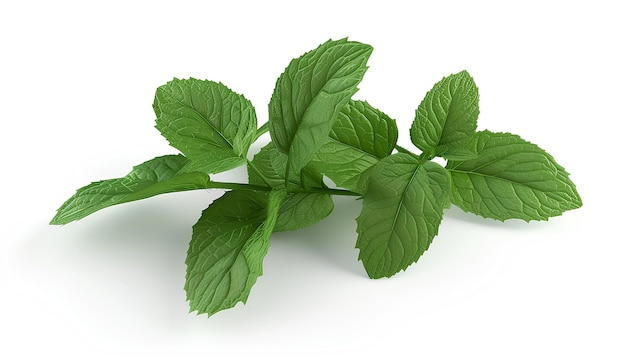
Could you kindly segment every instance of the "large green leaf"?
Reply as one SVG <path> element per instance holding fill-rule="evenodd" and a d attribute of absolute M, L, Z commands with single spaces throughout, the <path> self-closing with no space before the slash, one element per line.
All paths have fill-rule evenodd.
<path fill-rule="evenodd" d="M 232 91 L 221 83 L 190 78 L 185 80 L 175 79 L 157 89 L 153 107 L 157 116 L 156 127 L 170 143 L 174 147 L 178 149 L 191 160 L 185 171 L 200 171 L 208 173 L 216 173 L 228 170 L 245 163 L 247 151 L 255 138 L 257 122 L 254 107 L 245 97 Z"/>
<path fill-rule="evenodd" d="M 332 212 L 334 206 L 331 196 L 326 193 L 291 193 L 285 200 L 279 211 L 275 231 L 281 231 L 294 230 L 309 226 L 322 220 Z M 269 185 L 276 188 L 283 188 L 286 165 L 286 155 L 282 154 L 271 141 L 258 152 L 248 166 L 249 183 L 257 185 Z M 321 175 L 313 171 L 305 169 L 304 173 L 294 185 L 301 187 L 316 188 L 324 188 Z M 292 181 L 297 178 L 292 177 Z"/>
<path fill-rule="evenodd" d="M 288 155 L 289 173 L 293 172 L 297 173 L 306 166 L 318 149 L 326 142 L 334 121 L 339 112 L 357 90 L 357 86 L 367 69 L 366 63 L 372 51 L 371 46 L 343 39 L 336 41 L 328 41 L 317 48 L 292 61 L 278 79 L 269 106 L 269 128 L 272 139 L 279 150 Z"/>
<path fill-rule="evenodd" d="M 450 186 L 449 174 L 444 168 L 433 162 L 420 163 L 411 154 L 397 153 L 383 159 L 372 168 L 368 179 L 367 190 L 363 199 L 363 208 L 357 220 L 358 237 L 356 246 L 360 249 L 359 258 L 363 263 L 368 275 L 372 278 L 389 277 L 417 261 L 428 248 L 438 230 L 442 217 L 444 208 L 449 204 Z"/>
<path fill-rule="evenodd" d="M 419 149 L 432 155 L 442 156 L 447 159 L 465 159 L 475 155 L 467 149 L 467 143 L 475 133 L 479 111 L 478 101 L 479 99 L 478 90 L 471 76 L 466 71 L 462 72 L 446 77 L 434 85 L 417 108 L 415 119 L 410 130 L 411 140 Z"/>
<path fill-rule="evenodd" d="M 550 217 L 561 215 L 565 211 L 580 207 L 582 202 L 574 184 L 569 178 L 569 174 L 555 161 L 553 157 L 537 146 L 515 135 L 508 133 L 495 133 L 483 131 L 476 134 L 475 145 L 478 156 L 474 159 L 463 161 L 450 161 L 447 166 L 452 178 L 452 203 L 458 206 L 465 211 L 500 220 L 516 218 L 527 221 L 534 220 L 546 220 Z"/>
<path fill-rule="evenodd" d="M 278 216 L 278 211 L 286 194 L 282 191 L 273 191 L 269 194 L 250 191 L 232 191 L 226 193 L 204 210 L 201 217 L 194 226 L 186 262 L 187 270 L 185 288 L 191 311 L 196 311 L 200 314 L 205 313 L 210 316 L 219 311 L 233 307 L 239 302 L 245 303 L 252 287 L 262 272 L 262 263 L 269 247 L 269 240 Z"/>
<path fill-rule="evenodd" d="M 168 155 L 158 157 L 134 167 L 130 173 L 121 178 L 111 179 L 95 182 L 81 188 L 58 209 L 56 216 L 52 219 L 51 224 L 65 224 L 85 217 L 99 210 L 114 205 L 139 200 L 160 194 L 206 188 L 209 182 L 208 175 L 196 172 L 188 173 L 180 173 L 181 169 L 189 162 L 183 155 Z"/>
<path fill-rule="evenodd" d="M 359 179 L 363 173 L 380 159 L 390 155 L 395 146 L 398 136 L 396 122 L 384 113 L 376 109 L 366 102 L 362 101 L 350 101 L 340 112 L 330 133 L 328 142 L 322 146 L 312 159 L 311 164 L 315 169 L 329 177 L 333 182 L 339 186 L 362 194 L 362 189 L 359 185 Z"/>

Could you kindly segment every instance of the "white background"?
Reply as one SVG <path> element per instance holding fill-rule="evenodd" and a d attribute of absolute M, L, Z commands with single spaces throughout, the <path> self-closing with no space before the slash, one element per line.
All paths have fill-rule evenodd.
<path fill-rule="evenodd" d="M 427 357 L 626 357 L 625 239 L 623 229 L 624 184 L 622 178 L 624 105 L 626 97 L 624 12 L 617 1 L 544 1 L 482 2 L 337 1 L 281 2 L 202 1 L 100 2 L 37 1 L 3 2 L 0 6 L 0 113 L 2 141 L 0 277 L 0 357 L 53 356 L 90 357 L 275 356 L 384 356 L 397 353 Z M 276 79 L 290 60 L 328 40 L 345 37 L 374 46 L 367 73 L 355 98 L 365 99 L 398 120 L 402 145 L 410 147 L 408 132 L 415 109 L 428 89 L 444 76 L 467 69 L 480 87 L 479 129 L 514 132 L 546 149 L 570 172 L 585 205 L 547 222 L 496 222 L 451 209 L 445 213 L 439 235 L 419 262 L 390 279 L 369 280 L 357 259 L 355 221 L 361 205 L 352 199 L 338 199 L 332 216 L 308 229 L 274 235 L 264 265 L 265 273 L 257 282 L 247 303 L 208 318 L 189 313 L 184 293 L 185 256 L 193 222 L 220 191 L 176 193 L 107 209 L 62 228 L 47 226 L 57 207 L 78 188 L 94 180 L 123 176 L 134 165 L 162 154 L 177 153 L 155 129 L 151 105 L 155 89 L 175 77 L 218 80 L 253 101 L 260 123 L 267 121 L 267 105 Z M 243 181 L 245 173 L 236 170 L 230 177 Z"/>

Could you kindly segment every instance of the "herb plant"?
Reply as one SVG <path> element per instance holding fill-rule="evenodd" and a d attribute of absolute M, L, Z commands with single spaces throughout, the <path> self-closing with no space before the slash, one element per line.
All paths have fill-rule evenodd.
<path fill-rule="evenodd" d="M 259 128 L 254 107 L 245 97 L 216 82 L 193 79 L 175 79 L 157 89 L 153 107 L 156 114 L 156 128 L 181 154 L 160 156 L 138 165 L 126 176 L 92 183 L 80 189 L 60 207 L 50 224 L 65 224 L 110 206 L 171 192 L 204 189 L 226 189 L 225 193 L 206 208 L 194 226 L 188 252 L 185 289 L 191 310 L 210 315 L 246 301 L 252 287 L 262 272 L 262 264 L 273 232 L 299 229 L 319 222 L 333 211 L 332 195 L 350 195 L 362 200 L 362 210 L 357 220 L 359 258 L 370 278 L 390 277 L 418 260 L 437 234 L 444 209 L 453 204 L 467 212 L 494 219 L 545 220 L 581 206 L 582 202 L 568 173 L 544 150 L 514 134 L 477 131 L 478 90 L 471 76 L 465 71 L 445 77 L 430 90 L 418 107 L 410 131 L 410 140 L 421 151 L 417 154 L 397 145 L 398 129 L 394 120 L 368 103 L 351 99 L 366 71 L 372 46 L 343 39 L 327 42 L 291 61 L 278 79 L 269 104 L 269 121 Z M 209 176 L 244 165 L 248 168 L 248 183 L 214 182 Z M 268 130 L 272 140 L 250 159 L 248 153 L 252 144 Z M 448 162 L 444 167 L 431 160 L 440 156 Z M 325 185 L 324 175 L 336 186 Z"/>

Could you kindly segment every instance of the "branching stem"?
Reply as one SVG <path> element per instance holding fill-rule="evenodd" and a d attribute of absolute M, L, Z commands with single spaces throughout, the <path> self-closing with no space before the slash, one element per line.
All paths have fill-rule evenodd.
<path fill-rule="evenodd" d="M 265 191 L 270 192 L 273 188 L 270 186 L 256 185 L 252 184 L 228 182 L 217 182 L 209 181 L 205 187 L 207 189 L 216 189 L 237 190 L 260 191 Z M 314 193 L 334 195 L 345 196 L 360 196 L 362 195 L 345 189 L 325 188 L 309 188 L 305 189 L 299 189 L 289 190 L 289 192 L 296 193 Z"/>

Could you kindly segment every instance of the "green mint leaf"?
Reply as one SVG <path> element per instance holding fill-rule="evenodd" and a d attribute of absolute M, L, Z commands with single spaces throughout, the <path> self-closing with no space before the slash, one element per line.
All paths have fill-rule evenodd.
<path fill-rule="evenodd" d="M 317 48 L 292 61 L 278 79 L 269 104 L 269 128 L 272 139 L 280 151 L 288 155 L 288 170 L 298 173 L 307 164 L 322 145 L 326 142 L 334 121 L 338 113 L 357 90 L 357 86 L 361 80 L 367 68 L 366 63 L 372 51 L 371 46 L 343 39 L 336 41 L 328 41 Z"/>
<path fill-rule="evenodd" d="M 111 179 L 95 182 L 81 188 L 58 209 L 56 216 L 52 219 L 51 224 L 64 224 L 81 219 L 97 211 L 113 205 L 139 200 L 160 194 L 206 188 L 210 178 L 205 173 L 180 173 L 181 169 L 189 162 L 183 155 L 166 155 L 148 161 L 134 167 L 130 173 L 121 178 Z"/>
<path fill-rule="evenodd" d="M 286 163 L 286 155 L 284 161 L 280 156 L 285 155 L 278 151 L 273 142 L 270 142 L 260 149 L 260 151 L 254 155 L 253 159 L 249 162 L 247 167 L 248 179 L 248 183 L 256 185 L 266 185 L 275 188 L 285 188 L 285 181 L 284 179 Z M 281 171 L 279 167 L 279 163 L 273 164 L 273 161 L 280 161 L 285 163 Z"/>
<path fill-rule="evenodd" d="M 280 209 L 274 232 L 295 230 L 313 225 L 327 217 L 334 210 L 334 204 L 330 195 L 323 193 L 292 193 L 284 202 Z"/>
<path fill-rule="evenodd" d="M 196 311 L 200 314 L 206 313 L 209 317 L 219 311 L 233 307 L 239 302 L 245 303 L 252 287 L 262 272 L 262 264 L 270 243 L 269 239 L 277 219 L 279 209 L 286 194 L 281 190 L 267 194 L 249 191 L 232 191 L 226 193 L 204 210 L 201 217 L 194 226 L 186 262 L 187 270 L 185 288 L 191 311 Z"/>
<path fill-rule="evenodd" d="M 580 207 L 582 202 L 574 184 L 569 178 L 569 174 L 547 153 L 536 145 L 526 141 L 516 135 L 508 133 L 493 133 L 486 130 L 476 134 L 475 142 L 477 158 L 465 161 L 450 161 L 447 166 L 452 179 L 452 203 L 464 210 L 484 217 L 502 220 L 517 218 L 527 221 L 534 220 L 546 220 L 550 217 L 561 215 L 565 211 Z"/>
<path fill-rule="evenodd" d="M 404 153 L 397 153 L 383 159 L 370 169 L 367 188 L 363 201 L 363 208 L 357 220 L 357 247 L 360 251 L 359 256 L 370 278 L 389 277 L 413 264 L 425 252 L 436 235 L 442 218 L 444 208 L 449 203 L 450 187 L 450 176 L 444 168 L 433 162 L 419 163 L 415 157 Z"/>
<path fill-rule="evenodd" d="M 338 142 L 347 144 L 351 146 L 381 159 L 391 154 L 394 148 L 398 138 L 398 131 L 396 122 L 383 112 L 375 108 L 365 101 L 349 101 L 348 105 L 343 108 L 331 130 L 330 135 L 331 139 Z"/>
<path fill-rule="evenodd" d="M 274 231 L 287 231 L 307 227 L 322 220 L 332 212 L 334 205 L 331 196 L 325 193 L 292 193 L 285 200 L 279 211 L 279 215 Z M 282 154 L 271 141 L 255 155 L 248 168 L 249 183 L 257 185 L 269 185 L 276 188 L 283 188 L 286 163 L 286 155 Z M 324 188 L 320 173 L 305 170 L 301 179 L 308 188 Z M 293 184 L 302 187 L 302 183 L 298 182 Z"/>
<path fill-rule="evenodd" d="M 339 186 L 362 194 L 362 189 L 359 185 L 359 179 L 363 173 L 380 159 L 390 155 L 395 146 L 398 136 L 396 122 L 384 113 L 376 109 L 366 102 L 362 101 L 350 101 L 340 112 L 330 133 L 328 142 L 322 146 L 312 159 L 311 164 L 315 169 L 329 177 L 333 182 Z"/>
<path fill-rule="evenodd" d="M 446 77 L 434 85 L 417 108 L 415 119 L 411 127 L 410 132 L 412 142 L 422 151 L 433 155 L 442 156 L 447 159 L 463 159 L 472 157 L 472 153 L 467 151 L 467 143 L 475 132 L 477 125 L 477 119 L 479 112 L 478 102 L 479 98 L 478 90 L 471 76 L 466 71 Z"/>
<path fill-rule="evenodd" d="M 180 150 L 190 161 L 185 171 L 199 171 L 209 173 L 218 173 L 245 164 L 247 151 L 255 139 L 257 123 L 254 107 L 245 97 L 232 91 L 221 83 L 190 78 L 185 80 L 175 79 L 157 89 L 153 106 L 157 117 L 156 127 L 172 146 Z"/>
<path fill-rule="evenodd" d="M 273 188 L 285 188 L 285 177 L 287 166 L 288 156 L 277 149 L 274 142 L 270 142 L 259 151 L 248 166 L 248 175 L 250 184 L 263 185 L 268 185 Z M 309 168 L 305 168 L 302 173 L 297 175 L 292 170 L 289 179 L 290 187 L 305 188 L 319 188 L 324 187 L 321 174 Z"/>

